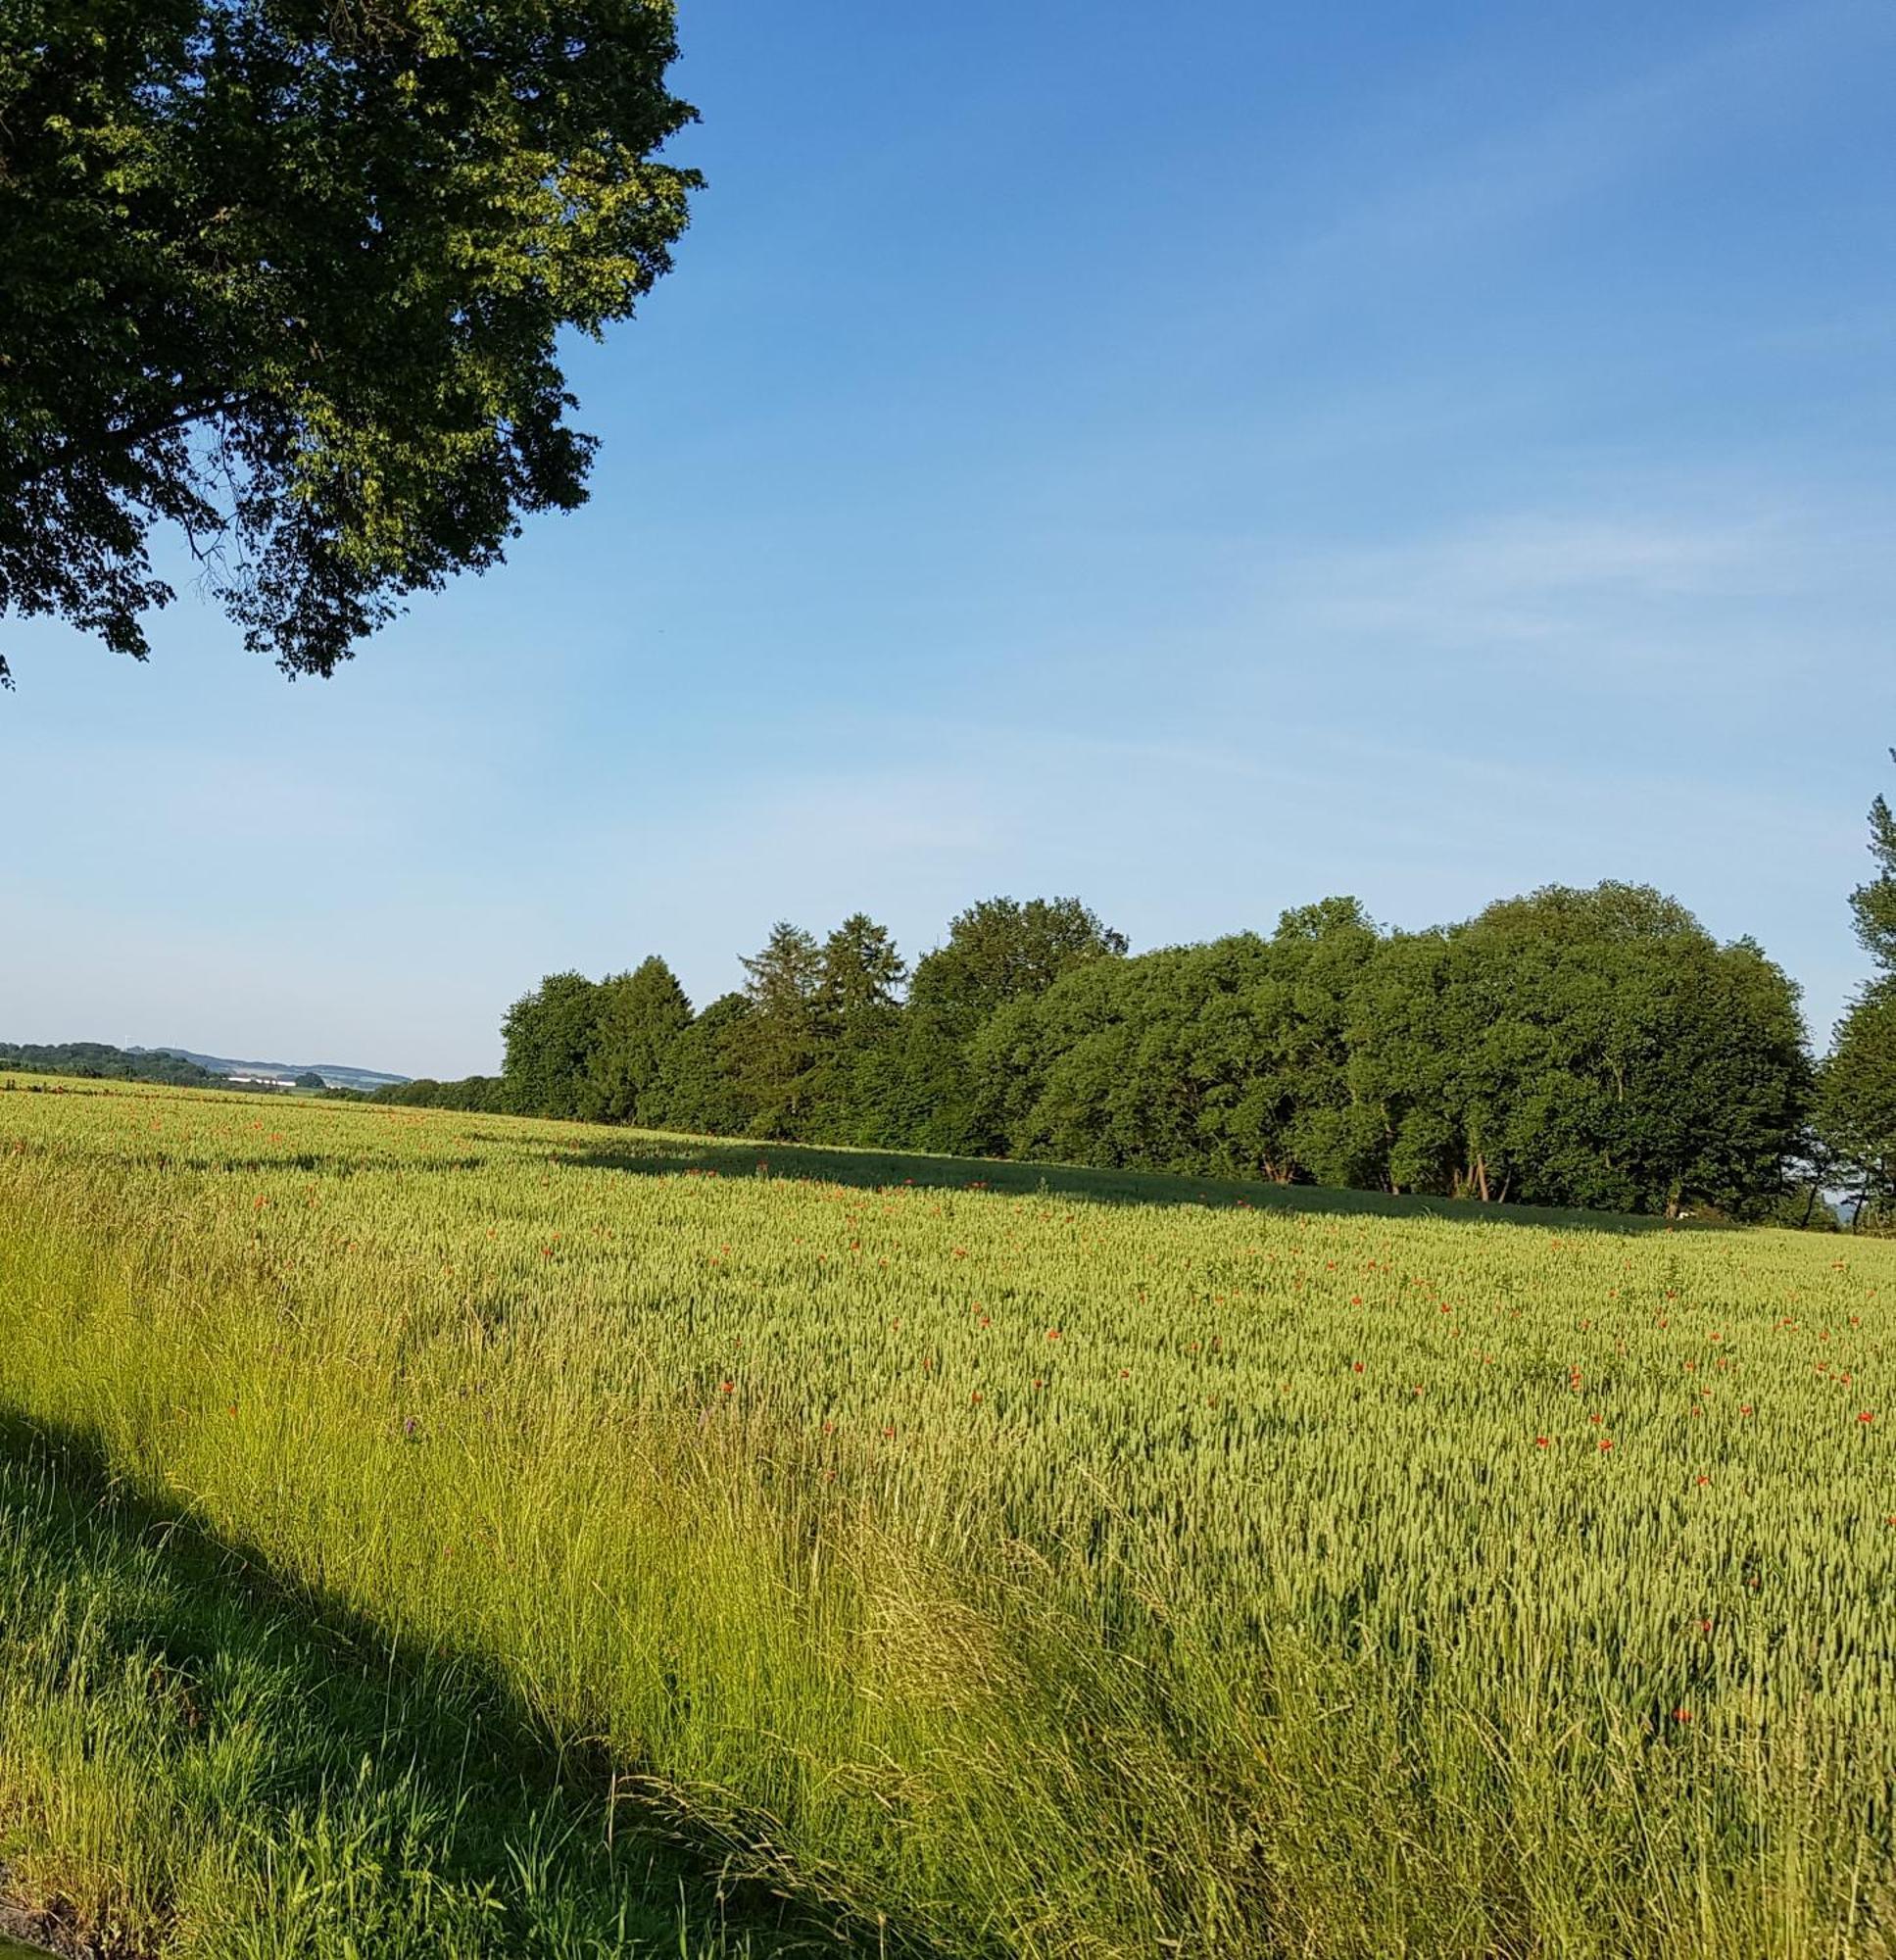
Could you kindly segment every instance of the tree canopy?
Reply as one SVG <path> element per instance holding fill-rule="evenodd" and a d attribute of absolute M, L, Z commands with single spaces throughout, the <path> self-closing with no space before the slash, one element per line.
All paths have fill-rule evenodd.
<path fill-rule="evenodd" d="M 1857 936 L 1878 969 L 1876 975 L 1860 993 L 1836 1027 L 1831 1054 L 1823 1065 L 1818 1107 L 1817 1142 L 1833 1175 L 1849 1180 L 1858 1200 L 1853 1225 L 1869 1211 L 1885 1215 L 1896 1202 L 1896 819 L 1885 797 L 1877 795 L 1869 809 L 1870 845 L 1875 874 L 1849 895 Z"/>
<path fill-rule="evenodd" d="M 1883 974 L 1896 974 L 1896 818 L 1885 797 L 1877 795 L 1870 808 L 1869 820 L 1871 834 L 1869 850 L 1875 867 L 1874 875 L 1852 892 L 1850 902 L 1858 938 Z"/>
<path fill-rule="evenodd" d="M 327 674 L 409 595 L 496 564 L 524 514 L 581 503 L 593 440 L 572 427 L 555 341 L 562 327 L 598 335 L 665 272 L 699 177 L 658 154 L 694 113 L 664 85 L 675 48 L 672 0 L 12 0 L 0 65 L 0 615 L 57 614 L 137 659 L 148 651 L 140 614 L 174 596 L 149 555 L 154 524 L 179 526 L 229 616 L 289 674 Z"/>
<path fill-rule="evenodd" d="M 1650 1213 L 1709 1207 L 1738 1217 L 1816 1207 L 1789 1199 L 1791 1167 L 1805 1157 L 1813 1075 L 1794 984 L 1748 939 L 1721 945 L 1681 906 L 1645 886 L 1606 883 L 1584 891 L 1552 885 L 1428 932 L 1382 932 L 1355 900 L 1337 897 L 1284 911 L 1273 930 L 1131 956 L 1125 939 L 1076 900 L 984 902 L 957 916 L 903 988 L 906 964 L 887 929 L 858 911 L 823 938 L 784 921 L 744 964 L 749 984 L 696 1015 L 662 960 L 603 983 L 555 974 L 509 1011 L 503 1101 L 512 1110 L 596 1116 L 658 1128 L 994 1155 Z M 1865 1075 L 1850 1136 L 1880 1119 L 1895 1070 Z M 471 1092 L 441 1084 L 428 1099 L 475 1107 Z"/>
<path fill-rule="evenodd" d="M 662 958 L 653 956 L 634 970 L 606 981 L 597 1000 L 597 1036 L 576 1100 L 579 1113 L 587 1119 L 622 1123 L 656 1121 L 663 1110 L 658 1086 L 672 1042 L 692 1022 L 691 1004 L 675 975 Z"/>
<path fill-rule="evenodd" d="M 108 1044 L 84 1042 L 44 1045 L 0 1043 L 0 1069 L 17 1069 L 24 1072 L 100 1079 L 137 1080 L 199 1087 L 222 1087 L 225 1079 L 183 1057 L 157 1051 L 128 1052 Z"/>

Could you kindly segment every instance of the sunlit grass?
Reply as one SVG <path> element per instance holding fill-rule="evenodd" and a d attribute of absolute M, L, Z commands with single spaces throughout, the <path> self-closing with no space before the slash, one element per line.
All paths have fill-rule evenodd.
<path fill-rule="evenodd" d="M 503 1686 L 522 1728 L 570 1758 L 598 1824 L 667 1821 L 866 1939 L 1031 1954 L 1871 1952 L 1890 1934 L 1890 1799 L 1896 1760 L 1896 1493 L 1888 1446 L 1890 1248 L 1778 1233 L 1664 1232 L 1345 1202 L 1308 1210 L 1240 1187 L 1030 1171 L 723 1147 L 486 1117 L 132 1091 L 0 1096 L 0 1402 L 335 1616 Z M 19 1752 L 0 1730 L 0 1823 L 57 1861 L 60 1825 L 21 1804 Z M 133 1819 L 157 1885 L 175 1854 Z"/>

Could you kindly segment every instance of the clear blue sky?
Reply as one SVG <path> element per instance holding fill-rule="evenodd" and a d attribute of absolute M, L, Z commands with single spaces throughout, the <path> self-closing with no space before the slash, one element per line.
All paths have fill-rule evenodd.
<path fill-rule="evenodd" d="M 1347 890 L 1387 923 L 1424 925 L 1548 880 L 1655 882 L 1727 937 L 1750 931 L 1803 982 L 1821 1034 L 1862 973 L 1843 896 L 1864 870 L 1864 807 L 1896 780 L 1896 11 L 1883 0 L 1816 4 L 1265 5 L 1256 0 L 980 0 L 930 10 L 871 0 L 683 0 L 681 87 L 705 117 L 681 150 L 711 177 L 672 277 L 606 346 L 575 349 L 569 373 L 603 448 L 588 509 L 530 528 L 505 569 L 423 602 L 332 682 L 287 685 L 188 592 L 158 623 L 144 669 L 56 628 L 4 626 L 20 691 L 0 701 L 0 1039 L 100 1039 L 450 1075 L 496 1065 L 500 1011 L 547 969 L 614 970 L 662 951 L 702 1004 L 781 915 L 821 930 L 861 906 L 919 953 L 958 906 L 987 894 L 1080 893 L 1141 948 L 1272 923 L 1282 906 Z"/>

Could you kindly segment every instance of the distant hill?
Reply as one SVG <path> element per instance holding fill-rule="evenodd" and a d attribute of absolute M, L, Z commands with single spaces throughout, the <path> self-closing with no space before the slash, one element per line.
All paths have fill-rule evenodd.
<path fill-rule="evenodd" d="M 23 1072 L 113 1080 L 141 1080 L 201 1087 L 217 1084 L 221 1078 L 187 1058 L 165 1052 L 130 1052 L 94 1041 L 59 1044 L 0 1044 L 0 1069 L 17 1069 Z"/>
<path fill-rule="evenodd" d="M 170 1056 L 195 1064 L 213 1076 L 291 1083 L 299 1076 L 310 1072 L 321 1077 L 326 1086 L 366 1091 L 410 1081 L 407 1076 L 332 1063 L 292 1063 L 244 1060 L 211 1055 L 174 1047 L 135 1048 L 126 1049 L 126 1054 Z"/>
<path fill-rule="evenodd" d="M 202 1087 L 222 1084 L 283 1090 L 296 1088 L 299 1078 L 315 1075 L 327 1087 L 363 1092 L 405 1085 L 411 1077 L 332 1063 L 303 1064 L 245 1061 L 172 1048 L 119 1047 L 95 1042 L 22 1045 L 0 1042 L 0 1069 L 104 1079 L 144 1080 Z"/>

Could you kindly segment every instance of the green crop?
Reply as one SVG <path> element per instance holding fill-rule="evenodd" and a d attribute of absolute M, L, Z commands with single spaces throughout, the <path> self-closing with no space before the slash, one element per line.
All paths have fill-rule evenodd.
<path fill-rule="evenodd" d="M 32 1094 L 0 1094 L 0 1416 L 85 1445 L 132 1491 L 234 1544 L 282 1584 L 413 1648 L 493 1673 L 537 1733 L 583 1764 L 599 1831 L 666 1821 L 876 1945 L 970 1954 L 1873 1954 L 1896 1942 L 1890 1806 L 1896 1788 L 1896 1379 L 1889 1339 L 1896 1249 L 1830 1236 L 1681 1229 L 1045 1171 L 1044 1189 L 969 1189 L 981 1167 L 722 1145 L 491 1117 L 130 1089 Z M 23 1811 L 12 1836 L 50 1857 L 58 1819 Z M 6 1843 L 10 1741 L 0 1723 L 0 1851 Z"/>

